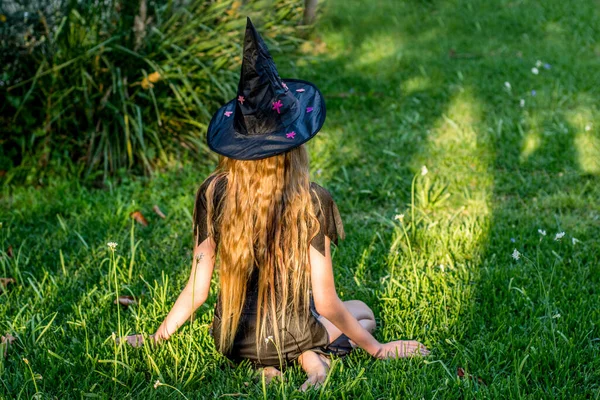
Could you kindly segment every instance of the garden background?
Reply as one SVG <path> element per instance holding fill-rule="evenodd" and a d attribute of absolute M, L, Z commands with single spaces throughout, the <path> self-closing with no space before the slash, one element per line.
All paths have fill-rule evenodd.
<path fill-rule="evenodd" d="M 151 2 L 112 4 L 100 10 L 66 2 L 69 13 L 15 9 L 1 13 L 3 70 L 0 88 L 1 168 L 0 293 L 0 398 L 161 398 L 165 397 L 332 398 L 600 398 L 600 175 L 600 51 L 597 2 L 436 0 L 322 1 L 314 26 L 301 25 L 303 1 L 271 1 Z M 203 136 L 211 113 L 235 95 L 246 14 L 267 39 L 281 76 L 313 81 L 324 93 L 328 111 L 325 127 L 309 144 L 312 179 L 330 190 L 339 207 L 347 235 L 333 254 L 336 283 L 341 299 L 361 299 L 374 309 L 379 324 L 375 336 L 380 340 L 409 338 L 421 341 L 433 352 L 428 358 L 379 361 L 360 351 L 334 363 L 323 388 L 306 394 L 295 391 L 305 379 L 299 366 L 286 370 L 283 382 L 263 387 L 247 364 L 233 369 L 216 351 L 208 333 L 216 291 L 181 331 L 160 348 L 116 346 L 112 334 L 154 333 L 188 278 L 192 251 L 191 212 L 196 189 L 216 164 L 216 157 L 207 151 Z M 125 307 L 114 304 L 117 295 L 135 296 L 136 303 Z M 118 243 L 113 255 L 106 243 Z"/>

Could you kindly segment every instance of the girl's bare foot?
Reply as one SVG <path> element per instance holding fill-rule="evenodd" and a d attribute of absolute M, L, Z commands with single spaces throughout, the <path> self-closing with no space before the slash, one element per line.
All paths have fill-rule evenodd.
<path fill-rule="evenodd" d="M 266 384 L 269 384 L 274 378 L 279 377 L 279 379 L 282 379 L 282 373 L 276 367 L 269 367 L 271 366 L 260 369 L 259 372 L 261 375 L 261 379 L 263 374 L 264 375 Z"/>
<path fill-rule="evenodd" d="M 300 388 L 299 390 L 303 392 L 310 388 L 318 389 L 325 380 L 330 367 L 330 359 L 327 357 L 309 350 L 304 352 L 298 359 L 299 362 L 303 369 L 307 374 L 307 379 Z"/>

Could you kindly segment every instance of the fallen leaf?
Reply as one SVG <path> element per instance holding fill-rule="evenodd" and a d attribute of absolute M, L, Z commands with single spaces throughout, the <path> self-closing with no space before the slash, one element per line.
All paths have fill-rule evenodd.
<path fill-rule="evenodd" d="M 8 353 L 8 349 L 10 345 L 12 345 L 16 338 L 10 334 L 6 334 L 6 336 L 2 335 L 0 342 L 0 351 L 4 356 L 6 358 Z"/>
<path fill-rule="evenodd" d="M 1 343 L 3 343 L 12 344 L 16 339 L 16 337 L 15 337 L 8 333 L 8 334 L 2 336 L 1 339 Z"/>
<path fill-rule="evenodd" d="M 13 250 L 12 245 L 9 245 L 9 246 L 6 252 L 8 256 L 8 257 L 13 258 L 14 254 L 13 256 Z"/>
<path fill-rule="evenodd" d="M 15 279 L 11 278 L 0 278 L 0 295 L 3 291 L 3 290 L 7 288 L 8 286 L 16 283 Z"/>
<path fill-rule="evenodd" d="M 128 295 L 123 295 L 118 297 L 118 303 L 127 308 L 131 305 L 137 305 L 138 303 L 136 298 L 132 296 Z M 117 304 L 117 300 L 114 300 L 114 304 Z"/>
<path fill-rule="evenodd" d="M 139 211 L 135 211 L 130 214 L 131 218 L 135 219 L 137 222 L 144 226 L 148 226 L 148 222 L 147 221 L 141 212 L 138 210 Z"/>
<path fill-rule="evenodd" d="M 474 376 L 465 372 L 464 368 L 460 367 L 458 367 L 457 370 L 457 375 L 459 378 L 463 378 L 468 377 L 469 379 L 476 380 L 478 384 L 486 386 L 485 382 L 479 377 Z"/>
<path fill-rule="evenodd" d="M 154 205 L 153 209 L 156 214 L 163 219 L 167 218 L 166 217 L 164 213 L 162 212 L 158 206 L 159 205 Z"/>

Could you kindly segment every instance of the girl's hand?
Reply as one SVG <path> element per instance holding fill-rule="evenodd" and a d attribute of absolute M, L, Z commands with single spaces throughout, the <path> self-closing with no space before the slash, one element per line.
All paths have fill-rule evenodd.
<path fill-rule="evenodd" d="M 379 359 L 392 359 L 409 357 L 420 356 L 427 356 L 430 352 L 424 345 L 417 341 L 407 340 L 399 340 L 382 344 L 380 348 L 374 356 Z"/>

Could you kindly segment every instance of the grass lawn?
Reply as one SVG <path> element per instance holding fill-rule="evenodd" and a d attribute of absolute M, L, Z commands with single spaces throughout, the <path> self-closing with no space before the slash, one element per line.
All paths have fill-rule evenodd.
<path fill-rule="evenodd" d="M 195 191 L 211 169 L 212 158 L 206 166 L 190 165 L 161 174 L 151 181 L 133 179 L 104 190 L 85 188 L 69 180 L 49 181 L 42 187 L 3 187 L 0 211 L 0 276 L 17 280 L 0 297 L 0 332 L 16 338 L 0 362 L 0 398 L 119 398 L 200 398 L 204 397 L 293 398 L 587 398 L 600 398 L 600 92 L 600 54 L 599 9 L 594 1 L 384 1 L 326 0 L 315 42 L 304 56 L 274 55 L 281 75 L 314 81 L 326 96 L 328 115 L 325 127 L 310 144 L 312 179 L 329 189 L 339 206 L 348 236 L 333 253 L 338 293 L 342 299 L 362 299 L 374 309 L 379 324 L 375 335 L 380 341 L 414 337 L 433 351 L 427 359 L 375 361 L 362 350 L 335 362 L 324 388 L 305 394 L 295 391 L 305 379 L 299 367 L 287 369 L 284 382 L 263 387 L 246 364 L 233 369 L 216 351 L 208 330 L 217 291 L 199 310 L 194 321 L 158 349 L 115 346 L 111 334 L 153 333 L 174 302 L 189 274 L 192 247 L 191 214 Z M 141 296 L 139 304 L 123 310 L 114 305 L 115 293 Z M 141 209 L 150 226 L 134 225 L 128 214 Z M 107 243 L 118 242 L 113 265 Z M 157 203 L 168 217 L 161 219 L 151 209 Z M 168 385 L 153 388 L 156 380 Z M 5 254 L 12 244 L 12 258 Z"/>

